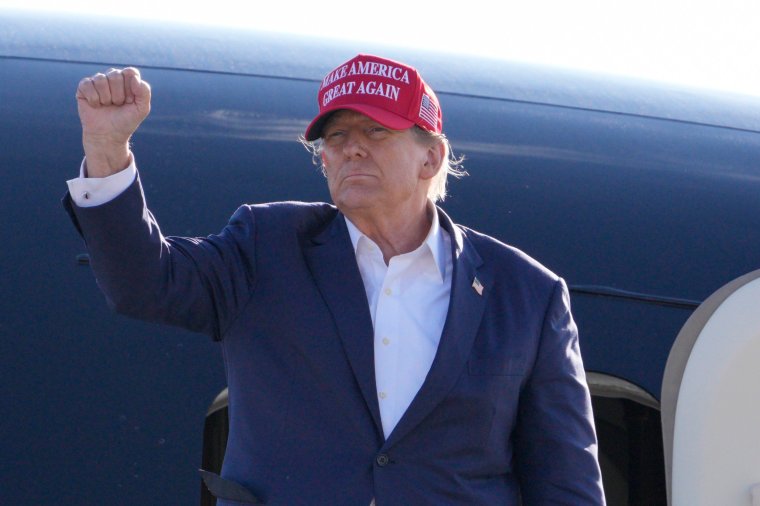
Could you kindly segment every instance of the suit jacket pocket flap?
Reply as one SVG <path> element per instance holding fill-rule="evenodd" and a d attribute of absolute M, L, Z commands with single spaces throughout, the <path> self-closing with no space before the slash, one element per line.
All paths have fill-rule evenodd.
<path fill-rule="evenodd" d="M 234 501 L 246 504 L 264 504 L 246 488 L 242 485 L 234 481 L 225 479 L 214 473 L 200 469 L 199 471 L 205 484 L 208 489 L 216 498 Z"/>

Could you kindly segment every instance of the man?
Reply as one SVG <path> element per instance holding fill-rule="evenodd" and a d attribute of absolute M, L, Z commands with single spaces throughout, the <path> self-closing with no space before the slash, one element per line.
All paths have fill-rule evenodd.
<path fill-rule="evenodd" d="M 604 504 L 589 395 L 564 282 L 526 255 L 495 240 L 455 224 L 433 201 L 443 194 L 449 157 L 438 98 L 413 67 L 375 56 L 359 55 L 327 74 L 318 93 L 319 112 L 304 135 L 321 160 L 334 206 L 326 204 L 282 203 L 240 207 L 221 234 L 204 238 L 164 237 L 147 208 L 127 141 L 150 110 L 150 88 L 135 69 L 114 70 L 81 80 L 77 93 L 86 160 L 81 178 L 71 181 L 67 206 L 87 242 L 98 283 L 113 306 L 122 313 L 207 333 L 222 343 L 229 389 L 230 431 L 222 478 L 205 472 L 206 483 L 222 503 L 387 505 Z"/>

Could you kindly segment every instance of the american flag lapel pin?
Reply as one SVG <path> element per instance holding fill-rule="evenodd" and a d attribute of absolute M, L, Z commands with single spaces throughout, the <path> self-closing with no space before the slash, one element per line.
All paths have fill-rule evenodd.
<path fill-rule="evenodd" d="M 479 281 L 477 277 L 475 277 L 472 284 L 473 289 L 478 293 L 478 295 L 482 296 L 483 290 L 484 288 L 481 282 Z"/>

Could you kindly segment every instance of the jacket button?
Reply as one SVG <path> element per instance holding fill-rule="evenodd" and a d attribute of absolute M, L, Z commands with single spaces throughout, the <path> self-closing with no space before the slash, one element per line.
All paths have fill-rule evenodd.
<path fill-rule="evenodd" d="M 382 467 L 386 466 L 389 462 L 389 458 L 387 454 L 379 454 L 376 458 L 376 462 L 378 466 Z"/>

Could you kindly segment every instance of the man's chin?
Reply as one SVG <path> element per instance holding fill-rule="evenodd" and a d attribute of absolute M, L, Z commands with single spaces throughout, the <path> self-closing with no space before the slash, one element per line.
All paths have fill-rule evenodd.
<path fill-rule="evenodd" d="M 378 200 L 374 192 L 367 188 L 361 188 L 353 187 L 343 191 L 338 195 L 333 196 L 333 201 L 340 211 L 346 214 L 353 212 L 370 209 L 377 204 Z"/>

